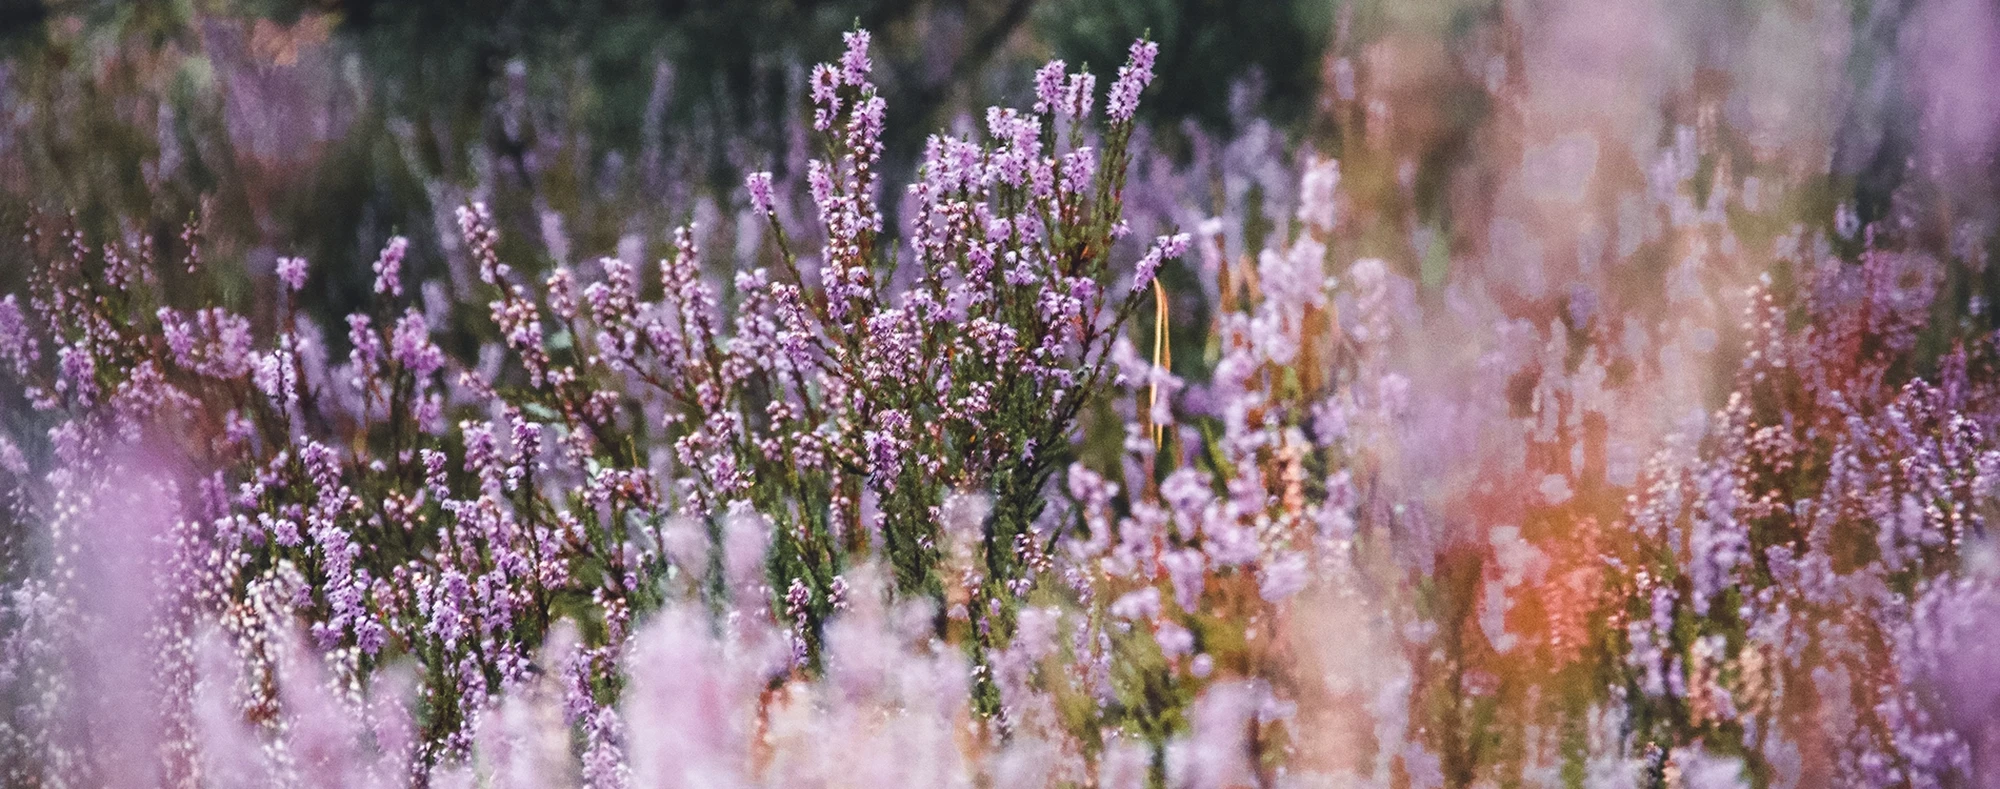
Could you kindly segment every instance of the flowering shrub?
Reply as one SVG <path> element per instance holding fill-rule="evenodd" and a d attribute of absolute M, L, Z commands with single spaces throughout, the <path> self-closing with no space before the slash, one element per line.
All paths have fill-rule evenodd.
<path fill-rule="evenodd" d="M 403 277 L 408 242 L 391 238 L 373 267 L 375 302 L 328 338 L 300 303 L 315 274 L 306 259 L 279 259 L 271 298 L 234 312 L 192 222 L 174 252 L 31 228 L 41 259 L 28 292 L 0 299 L 0 366 L 11 383 L 0 466 L 7 504 L 3 751 L 9 783 L 64 785 L 1345 785 L 1970 786 L 1989 774 L 2000 731 L 1977 656 L 2000 624 L 1986 524 L 2000 481 L 2000 361 L 1990 332 L 1933 323 L 1963 265 L 1862 237 L 1852 264 L 1803 227 L 1764 254 L 1708 254 L 1705 239 L 1728 237 L 1728 189 L 1694 189 L 1694 151 L 1668 150 L 1638 211 L 1702 242 L 1661 277 L 1509 308 L 1497 268 L 1425 286 L 1378 257 L 1346 257 L 1340 162 L 1310 159 L 1283 225 L 1257 239 L 1219 219 L 1145 239 L 1126 200 L 1129 167 L 1145 150 L 1132 118 L 1157 50 L 1140 40 L 1108 85 L 1096 124 L 1097 77 L 1055 61 L 1035 74 L 1033 108 L 987 110 L 980 136 L 932 136 L 894 232 L 881 211 L 884 104 L 872 81 L 868 33 L 853 32 L 841 58 L 811 71 L 812 124 L 826 152 L 804 170 L 812 222 L 793 236 L 788 181 L 765 171 L 744 178 L 754 252 L 718 278 L 688 226 L 656 267 L 618 257 L 537 272 L 502 261 L 496 220 L 478 203 L 455 215 L 486 309 L 463 310 Z M 1199 364 L 1174 364 L 1167 272 L 1192 276 L 1213 319 Z M 1721 369 L 1719 410 L 1692 382 Z M 459 323 L 491 339 L 449 351 Z"/>

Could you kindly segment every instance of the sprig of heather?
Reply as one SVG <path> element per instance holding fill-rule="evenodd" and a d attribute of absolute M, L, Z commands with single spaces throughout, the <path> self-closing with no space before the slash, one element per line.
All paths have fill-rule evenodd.
<path fill-rule="evenodd" d="M 1012 546 L 1037 516 L 1036 499 L 1069 441 L 1074 420 L 1100 384 L 1110 345 L 1141 300 L 1108 288 L 1122 174 L 1098 165 L 1100 146 L 1121 163 L 1130 122 L 1114 126 L 1095 146 L 1073 141 L 1067 152 L 1045 134 L 1057 113 L 1082 118 L 1088 101 L 1042 102 L 1034 116 L 996 107 L 986 113 L 987 142 L 938 136 L 929 139 L 917 182 L 908 187 L 913 212 L 906 258 L 879 254 L 881 223 L 873 197 L 881 108 L 868 77 L 865 36 L 850 35 L 843 62 L 814 70 L 815 123 L 834 158 L 814 160 L 808 178 L 825 237 L 815 288 L 770 212 L 768 173 L 745 179 L 753 207 L 772 219 L 784 275 L 753 272 L 737 282 L 745 301 L 735 342 L 767 352 L 744 360 L 774 396 L 750 419 L 759 456 L 735 461 L 755 465 L 752 500 L 797 502 L 800 515 L 767 510 L 782 537 L 774 548 L 774 589 L 794 589 L 789 606 L 822 618 L 833 567 L 813 558 L 880 546 L 903 592 L 943 598 L 935 511 L 953 490 L 990 490 L 996 502 L 970 619 L 982 639 L 992 631 L 988 615 L 1012 607 L 1004 585 L 1021 575 Z M 1138 275 L 1141 285 L 1176 249 L 1170 244 L 1149 254 Z M 1064 79 L 1055 63 L 1041 79 L 1089 92 L 1087 74 Z M 884 286 L 901 270 L 913 281 L 897 291 Z"/>

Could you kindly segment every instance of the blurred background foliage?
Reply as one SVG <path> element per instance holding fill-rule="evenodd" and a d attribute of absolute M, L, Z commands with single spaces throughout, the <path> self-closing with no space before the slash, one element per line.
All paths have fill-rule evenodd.
<path fill-rule="evenodd" d="M 1645 186 L 1643 157 L 1718 108 L 1731 127 L 1760 112 L 1743 97 L 1760 86 L 1826 130 L 1778 131 L 1779 145 L 1735 136 L 1732 172 L 1805 173 L 1793 215 L 1830 223 L 1834 205 L 1851 200 L 1864 223 L 1890 215 L 1923 117 L 1912 71 L 1897 69 L 1912 3 L 1704 0 L 1685 12 L 1617 28 L 1630 2 L 1603 12 L 1506 0 L 420 0 L 0 0 L 0 224 L 17 229 L 30 215 L 72 212 L 92 239 L 149 240 L 170 251 L 189 216 L 204 215 L 206 253 L 247 277 L 266 277 L 278 255 L 305 255 L 315 263 L 311 308 L 330 319 L 362 302 L 373 257 L 392 233 L 412 239 L 411 274 L 465 292 L 450 270 L 453 206 L 482 199 L 495 209 L 509 259 L 527 267 L 657 251 L 669 226 L 693 219 L 726 236 L 746 169 L 797 175 L 813 152 L 803 121 L 806 66 L 837 53 L 841 32 L 858 25 L 875 32 L 878 76 L 889 104 L 888 183 L 908 178 L 928 132 L 973 132 L 983 106 L 1031 101 L 1031 68 L 1054 56 L 1111 77 L 1135 36 L 1160 41 L 1159 80 L 1142 105 L 1149 146 L 1172 165 L 1209 169 L 1184 219 L 1228 214 L 1225 145 L 1262 134 L 1274 168 L 1310 153 L 1340 158 L 1349 229 L 1335 257 L 1380 256 L 1431 286 L 1459 259 L 1542 225 L 1579 223 L 1570 209 L 1523 212 L 1519 183 L 1550 137 L 1580 129 L 1605 144 L 1590 205 Z M 1991 218 L 2000 164 L 1957 175 L 1956 217 Z M 1256 250 L 1286 217 L 1262 214 L 1263 186 L 1254 186 L 1234 254 Z M 0 292 L 18 288 L 26 253 L 13 231 L 0 236 Z M 1538 62 L 1531 40 L 1608 42 Z M 230 306 L 255 313 L 247 281 L 236 282 Z M 1535 233 L 1550 250 L 1574 244 L 1567 233 Z M 1755 52 L 1788 53 L 1786 62 L 1758 64 Z"/>
<path fill-rule="evenodd" d="M 742 200 L 735 190 L 746 168 L 798 169 L 807 155 L 800 91 L 807 65 L 836 54 L 842 32 L 858 25 L 876 32 L 878 68 L 890 108 L 890 182 L 908 176 L 924 135 L 939 128 L 965 129 L 987 103 L 1025 100 L 1032 65 L 1050 56 L 1088 64 L 1109 80 L 1131 39 L 1149 31 L 1162 42 L 1161 84 L 1143 108 L 1169 139 L 1189 128 L 1227 135 L 1243 116 L 1274 118 L 1294 135 L 1304 132 L 1323 69 L 1333 6 L 1323 0 L 1240 3 L 1223 0 L 733 0 L 425 0 L 416 3 L 367 0 L 0 0 L 0 220 L 15 228 L 30 212 L 74 212 L 94 238 L 154 237 L 166 249 L 188 217 L 204 210 L 211 251 L 261 273 L 281 254 L 311 257 L 331 310 L 360 299 L 368 263 L 391 232 L 410 235 L 418 277 L 438 275 L 451 207 L 474 198 L 492 203 L 523 257 L 608 254 L 635 232 L 645 239 L 700 212 L 704 198 L 725 210 Z M 10 289 L 18 272 L 0 274 L 0 289 Z M 1254 98 L 1231 85 L 1260 86 Z"/>

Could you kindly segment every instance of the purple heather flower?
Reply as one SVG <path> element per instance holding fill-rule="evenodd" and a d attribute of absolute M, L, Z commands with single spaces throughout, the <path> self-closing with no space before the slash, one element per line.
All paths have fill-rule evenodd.
<path fill-rule="evenodd" d="M 1160 563 L 1167 569 L 1169 578 L 1174 591 L 1175 601 L 1183 611 L 1194 612 L 1200 610 L 1200 601 L 1204 590 L 1206 570 L 1206 557 L 1199 551 L 1190 548 L 1162 553 Z"/>
<path fill-rule="evenodd" d="M 834 195 L 834 175 L 831 167 L 821 160 L 815 159 L 808 163 L 807 181 L 809 193 L 814 203 L 825 213 L 833 205 Z"/>
<path fill-rule="evenodd" d="M 1337 218 L 1337 191 L 1341 176 L 1339 159 L 1315 159 L 1309 166 L 1300 186 L 1300 203 L 1297 213 L 1298 218 L 1320 234 L 1330 233 L 1334 228 Z"/>
<path fill-rule="evenodd" d="M 260 524 L 266 532 L 270 533 L 277 544 L 286 547 L 295 547 L 301 544 L 302 539 L 298 524 L 289 518 L 273 518 L 267 513 L 259 513 Z"/>
<path fill-rule="evenodd" d="M 848 132 L 848 143 L 863 163 L 872 163 L 880 154 L 879 139 L 885 128 L 886 116 L 886 99 L 870 95 L 856 103 Z"/>
<path fill-rule="evenodd" d="M 1132 292 L 1136 293 L 1149 287 L 1160 266 L 1168 259 L 1178 259 L 1185 251 L 1192 239 L 1188 233 L 1179 233 L 1172 236 L 1161 236 L 1136 265 Z"/>
<path fill-rule="evenodd" d="M 346 319 L 349 329 L 349 340 L 352 347 L 350 357 L 354 364 L 364 373 L 371 371 L 380 363 L 383 357 L 383 350 L 380 338 L 376 332 L 368 315 L 361 313 L 350 313 Z"/>
<path fill-rule="evenodd" d="M 1122 596 L 1112 603 L 1107 610 L 1112 616 L 1129 621 L 1149 621 L 1158 617 L 1161 612 L 1161 592 L 1156 586 L 1147 586 Z"/>
<path fill-rule="evenodd" d="M 499 233 L 494 226 L 491 212 L 484 203 L 476 202 L 468 206 L 460 206 L 455 213 L 461 234 L 466 240 L 472 257 L 482 282 L 491 285 L 500 285 L 510 273 L 509 267 L 499 262 L 497 248 Z"/>
<path fill-rule="evenodd" d="M 892 409 L 883 412 L 877 416 L 877 428 L 864 432 L 864 440 L 869 452 L 871 474 L 881 480 L 890 480 L 901 472 L 910 441 L 906 438 L 911 425 L 908 416 L 900 411 Z"/>
<path fill-rule="evenodd" d="M 1083 146 L 1064 155 L 1061 166 L 1063 191 L 1071 195 L 1084 196 L 1089 194 L 1096 175 L 1097 167 L 1096 152 L 1092 147 Z"/>
<path fill-rule="evenodd" d="M 1310 571 L 1305 555 L 1294 552 L 1288 552 L 1265 564 L 1259 578 L 1259 594 L 1265 601 L 1275 604 L 1282 602 L 1306 587 L 1310 580 Z"/>
<path fill-rule="evenodd" d="M 442 452 L 431 449 L 420 449 L 419 458 L 424 467 L 425 484 L 430 488 L 430 492 L 440 500 L 448 498 L 449 490 L 447 482 L 447 456 Z"/>
<path fill-rule="evenodd" d="M 419 379 L 425 379 L 442 367 L 444 360 L 442 351 L 430 341 L 428 327 L 423 314 L 412 308 L 399 318 L 393 330 L 390 351 L 391 357 L 410 371 Z"/>
<path fill-rule="evenodd" d="M 18 373 L 26 364 L 33 359 L 34 341 L 15 295 L 9 294 L 0 298 L 0 360 L 10 361 Z M 161 308 L 161 314 L 171 314 L 167 308 Z"/>
<path fill-rule="evenodd" d="M 303 289 L 308 273 L 308 264 L 306 259 L 302 257 L 278 257 L 276 264 L 276 273 L 280 280 L 289 291 L 296 292 Z"/>
<path fill-rule="evenodd" d="M 812 100 L 815 105 L 814 124 L 815 130 L 824 132 L 831 130 L 834 118 L 840 110 L 840 100 L 838 96 L 838 90 L 840 83 L 840 73 L 830 64 L 821 63 L 815 66 L 811 73 L 810 83 Z"/>
<path fill-rule="evenodd" d="M 401 236 L 392 237 L 372 266 L 375 275 L 374 292 L 399 297 L 404 293 L 401 278 L 401 269 L 409 243 L 407 239 Z"/>
<path fill-rule="evenodd" d="M 849 609 L 852 604 L 851 599 L 851 588 L 843 575 L 835 575 L 829 585 L 828 594 L 828 604 L 837 611 L 844 611 Z"/>
<path fill-rule="evenodd" d="M 1120 69 L 1107 97 L 1107 113 L 1112 120 L 1118 122 L 1129 122 L 1136 111 L 1139 95 L 1153 78 L 1153 65 L 1158 52 L 1158 46 L 1155 42 L 1140 40 L 1130 46 L 1128 63 Z"/>
<path fill-rule="evenodd" d="M 256 355 L 252 381 L 260 391 L 283 407 L 288 407 L 297 401 L 297 383 L 293 368 L 294 358 L 289 349 L 281 348 L 271 352 Z"/>
<path fill-rule="evenodd" d="M 583 296 L 591 317 L 600 325 L 615 331 L 629 324 L 634 317 L 638 299 L 638 275 L 633 266 L 619 259 L 607 257 L 600 259 L 599 264 L 604 272 L 604 279 L 585 288 Z"/>
<path fill-rule="evenodd" d="M 772 174 L 767 171 L 750 173 L 745 179 L 745 185 L 753 209 L 761 214 L 771 215 L 775 212 L 772 179 Z"/>
<path fill-rule="evenodd" d="M 1065 91 L 1063 113 L 1078 119 L 1087 118 L 1092 110 L 1095 97 L 1096 76 L 1087 72 L 1069 75 Z"/>
<path fill-rule="evenodd" d="M 19 447 L 12 439 L 0 437 L 0 470 L 16 476 L 24 476 L 30 471 L 30 467 Z"/>
<path fill-rule="evenodd" d="M 867 30 L 857 30 L 842 34 L 846 48 L 840 61 L 842 82 L 846 85 L 859 87 L 865 85 L 872 70 L 872 62 L 869 57 L 868 52 L 872 36 Z"/>
<path fill-rule="evenodd" d="M 1066 64 L 1061 59 L 1050 61 L 1035 73 L 1035 85 L 1037 100 L 1033 107 L 1036 114 L 1046 114 L 1062 109 L 1067 109 L 1063 92 Z"/>
<path fill-rule="evenodd" d="M 1162 621 L 1155 630 L 1155 639 L 1164 655 L 1169 658 L 1178 658 L 1191 654 L 1195 647 L 1195 640 L 1192 632 L 1172 621 Z"/>
<path fill-rule="evenodd" d="M 547 295 L 547 302 L 551 312 L 558 318 L 565 321 L 575 320 L 577 313 L 574 273 L 566 267 L 558 267 L 548 275 L 545 281 L 545 288 Z"/>
<path fill-rule="evenodd" d="M 789 585 L 785 596 L 787 613 L 795 619 L 800 620 L 805 619 L 806 608 L 811 601 L 812 595 L 802 578 L 793 578 Z"/>
<path fill-rule="evenodd" d="M 88 406 L 95 401 L 99 393 L 97 361 L 94 355 L 82 348 L 71 345 L 64 345 L 58 349 L 59 374 L 58 389 L 69 391 L 81 405 Z"/>

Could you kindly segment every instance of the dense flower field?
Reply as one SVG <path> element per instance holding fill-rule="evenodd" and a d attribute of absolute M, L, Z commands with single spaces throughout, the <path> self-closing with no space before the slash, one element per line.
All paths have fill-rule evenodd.
<path fill-rule="evenodd" d="M 1781 178 L 1731 174 L 1724 130 L 1682 125 L 1648 160 L 1610 227 L 1564 255 L 1524 256 L 1528 229 L 1500 221 L 1482 259 L 1446 251 L 1404 264 L 1369 255 L 1351 231 L 1383 206 L 1349 198 L 1341 160 L 1273 153 L 1253 134 L 1218 145 L 1226 209 L 1190 217 L 1172 195 L 1203 188 L 1155 153 L 1134 115 L 1159 50 L 1142 39 L 1104 80 L 1056 61 L 1035 73 L 1031 106 L 990 109 L 968 133 L 930 137 L 914 184 L 883 184 L 883 115 L 864 31 L 810 73 L 812 160 L 798 173 L 748 172 L 726 236 L 682 226 L 662 261 L 617 255 L 574 267 L 503 260 L 499 224 L 479 202 L 454 216 L 472 293 L 404 276 L 408 241 L 383 238 L 369 308 L 324 323 L 300 306 L 317 273 L 300 257 L 248 280 L 205 258 L 200 215 L 174 243 L 88 238 L 60 217 L 30 223 L 37 260 L 26 291 L 0 297 L 0 483 L 7 534 L 0 619 L 0 764 L 9 785 L 90 786 L 1798 786 L 1976 786 L 2000 773 L 2000 692 L 1987 650 L 2000 646 L 2000 559 L 1986 525 L 2000 504 L 2000 351 L 1979 288 L 1986 242 L 1955 229 L 1943 256 L 1907 227 L 1861 226 L 1847 203 L 1807 217 Z M 1595 144 L 1561 140 L 1526 160 L 1551 192 Z M 454 325 L 478 325 L 491 342 L 444 342 Z"/>

